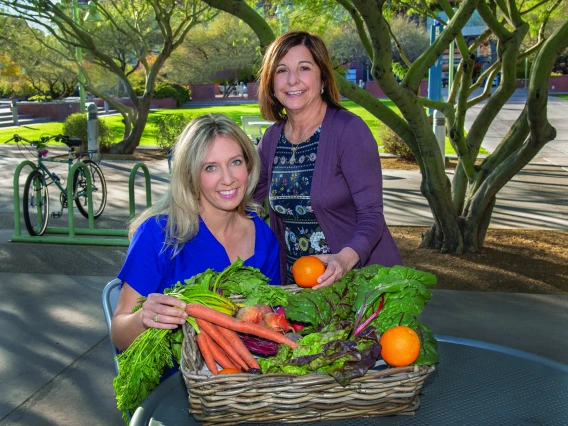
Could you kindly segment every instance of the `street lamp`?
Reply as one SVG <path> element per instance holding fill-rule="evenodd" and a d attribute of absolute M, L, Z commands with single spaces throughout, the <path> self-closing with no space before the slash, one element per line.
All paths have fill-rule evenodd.
<path fill-rule="evenodd" d="M 88 9 L 87 13 L 83 19 L 83 21 L 97 22 L 103 20 L 97 9 L 96 3 L 93 1 L 86 2 L 86 1 L 73 0 L 72 7 L 73 5 L 73 17 L 74 21 L 77 25 L 81 25 L 81 21 L 79 13 L 79 6 L 87 6 Z M 81 113 L 86 113 L 85 93 L 84 86 L 84 77 L 80 65 L 82 62 L 82 50 L 80 46 L 76 46 L 76 60 L 79 65 L 78 68 L 79 90 Z"/>

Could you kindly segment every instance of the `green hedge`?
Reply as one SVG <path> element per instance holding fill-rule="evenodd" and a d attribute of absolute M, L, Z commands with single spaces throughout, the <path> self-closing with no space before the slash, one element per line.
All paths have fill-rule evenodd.
<path fill-rule="evenodd" d="M 172 98 L 176 99 L 177 105 L 179 107 L 186 103 L 190 98 L 190 90 L 186 87 L 176 83 L 162 83 L 157 85 L 156 84 L 154 98 L 157 99 Z"/>
<path fill-rule="evenodd" d="M 73 138 L 80 138 L 83 143 L 79 150 L 86 151 L 88 146 L 88 120 L 86 114 L 76 113 L 68 116 L 63 125 L 63 134 Z M 109 152 L 111 144 L 113 143 L 112 130 L 104 121 L 98 120 L 99 140 L 99 146 L 100 152 Z"/>
<path fill-rule="evenodd" d="M 167 114 L 159 117 L 156 121 L 156 144 L 166 154 L 171 151 L 178 138 L 189 122 L 193 119 L 193 115 L 187 114 Z"/>

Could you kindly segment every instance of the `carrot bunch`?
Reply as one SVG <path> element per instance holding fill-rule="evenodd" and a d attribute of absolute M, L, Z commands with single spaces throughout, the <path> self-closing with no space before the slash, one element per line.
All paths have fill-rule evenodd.
<path fill-rule="evenodd" d="M 197 325 L 197 343 L 207 366 L 213 374 L 219 374 L 218 363 L 223 369 L 234 368 L 244 371 L 251 369 L 260 369 L 259 364 L 242 342 L 237 332 L 256 336 L 295 348 L 297 344 L 282 334 L 263 325 L 248 322 L 234 318 L 229 315 L 199 304 L 189 303 L 186 307 L 186 311 L 190 317 L 194 318 Z"/>

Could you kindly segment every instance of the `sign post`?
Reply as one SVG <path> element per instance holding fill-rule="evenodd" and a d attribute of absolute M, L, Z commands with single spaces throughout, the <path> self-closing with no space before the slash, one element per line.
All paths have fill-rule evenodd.
<path fill-rule="evenodd" d="M 440 56 L 433 65 L 429 68 L 428 85 L 428 99 L 439 101 L 441 98 L 442 74 L 442 65 L 441 61 L 442 57 Z M 430 44 L 433 44 L 437 37 L 439 36 L 443 29 L 443 27 L 436 19 L 433 24 L 430 28 Z M 433 110 L 429 109 L 429 114 L 433 114 Z"/>

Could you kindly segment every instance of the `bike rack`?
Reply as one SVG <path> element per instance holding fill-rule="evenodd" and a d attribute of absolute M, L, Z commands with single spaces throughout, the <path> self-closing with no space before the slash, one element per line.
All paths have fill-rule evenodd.
<path fill-rule="evenodd" d="M 136 163 L 133 167 L 130 173 L 129 180 L 129 210 L 131 220 L 135 215 L 135 205 L 134 182 L 137 170 L 140 168 L 143 170 L 145 179 L 146 197 L 146 206 L 149 207 L 152 205 L 151 196 L 151 184 L 149 171 L 147 167 L 144 163 Z"/>
<path fill-rule="evenodd" d="M 14 214 L 15 232 L 10 241 L 15 242 L 30 242 L 53 243 L 83 245 L 129 246 L 128 231 L 121 229 L 95 229 L 92 202 L 92 186 L 91 177 L 87 167 L 83 162 L 76 162 L 69 171 L 67 182 L 68 212 L 69 227 L 47 227 L 43 236 L 36 236 L 22 235 L 20 223 L 21 216 L 20 209 L 19 180 L 22 169 L 27 166 L 37 169 L 36 165 L 28 159 L 20 163 L 15 170 L 13 182 L 14 198 Z M 75 228 L 75 208 L 73 202 L 73 189 L 71 183 L 75 172 L 79 166 L 83 168 L 87 177 L 88 213 L 88 228 Z M 145 163 L 136 163 L 131 171 L 129 179 L 129 198 L 130 218 L 134 217 L 135 213 L 134 190 L 134 182 L 137 170 L 141 168 L 145 176 L 146 202 L 147 207 L 151 206 L 151 184 L 149 171 Z M 109 237 L 123 237 L 121 238 L 78 238 L 77 235 Z M 48 234 L 68 234 L 67 237 L 44 236 Z"/>

